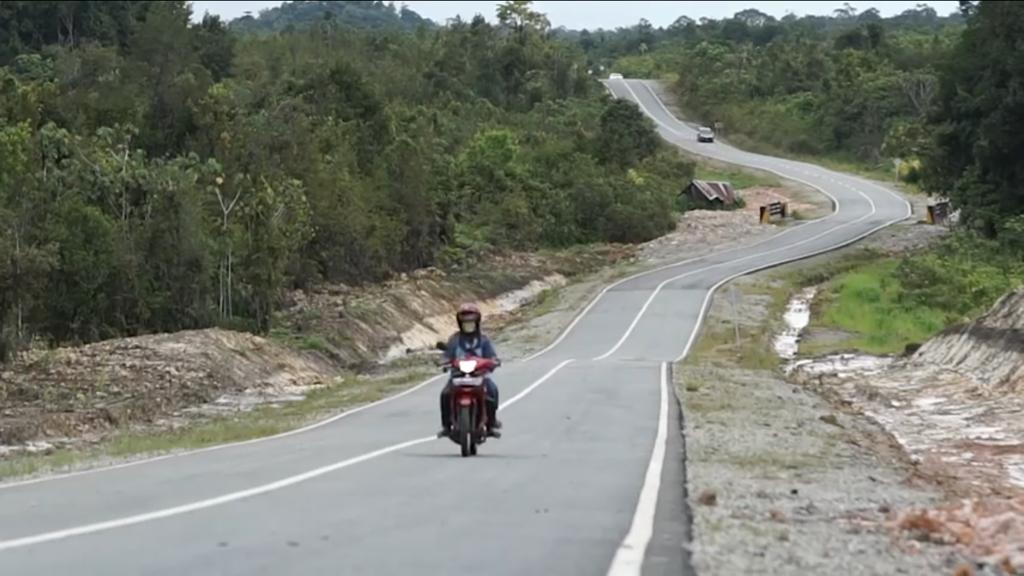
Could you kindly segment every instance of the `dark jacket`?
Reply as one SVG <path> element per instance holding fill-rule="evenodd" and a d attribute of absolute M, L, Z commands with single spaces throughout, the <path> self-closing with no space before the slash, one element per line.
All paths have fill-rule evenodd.
<path fill-rule="evenodd" d="M 497 358 L 497 353 L 488 337 L 482 334 L 470 336 L 463 335 L 460 331 L 451 336 L 448 341 L 445 356 L 448 361 L 464 358 L 468 356 L 473 356 L 481 358 Z"/>

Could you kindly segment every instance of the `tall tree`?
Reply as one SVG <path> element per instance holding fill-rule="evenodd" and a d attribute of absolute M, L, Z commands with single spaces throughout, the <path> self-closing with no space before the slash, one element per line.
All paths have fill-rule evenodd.
<path fill-rule="evenodd" d="M 931 119 L 935 127 L 935 142 L 926 164 L 926 181 L 932 190 L 947 193 L 962 210 L 966 223 L 989 235 L 996 235 L 1004 219 L 1024 213 L 1024 166 L 1019 160 L 1024 157 L 1024 133 L 1018 128 L 1024 125 L 1024 45 L 1019 41 L 1024 35 L 1024 4 L 1012 2 L 981 2 L 971 16 L 968 26 L 941 76 L 936 110 Z"/>

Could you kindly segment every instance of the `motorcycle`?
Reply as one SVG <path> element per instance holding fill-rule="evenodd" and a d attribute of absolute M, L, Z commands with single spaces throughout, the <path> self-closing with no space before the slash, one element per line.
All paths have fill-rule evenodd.
<path fill-rule="evenodd" d="M 486 388 L 484 384 L 485 377 L 500 365 L 500 361 L 493 359 L 472 357 L 451 360 L 443 369 L 450 374 L 450 380 L 452 387 L 450 398 L 450 412 L 452 424 L 448 437 L 461 447 L 462 457 L 477 455 L 477 446 L 486 442 L 488 426 L 488 418 L 486 400 Z M 447 349 L 445 343 L 437 342 L 437 348 L 441 350 Z"/>

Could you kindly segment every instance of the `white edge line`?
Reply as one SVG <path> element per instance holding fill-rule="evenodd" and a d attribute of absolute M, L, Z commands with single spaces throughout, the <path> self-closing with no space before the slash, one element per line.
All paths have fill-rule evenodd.
<path fill-rule="evenodd" d="M 123 527 L 200 510 L 274 491 L 383 455 L 419 444 L 434 440 L 434 435 L 392 445 L 381 449 L 297 475 L 245 490 L 183 505 L 128 517 L 91 524 L 4 541 L 0 541 L 0 552 L 7 550 Z"/>
<path fill-rule="evenodd" d="M 657 498 L 660 491 L 661 473 L 667 447 L 667 362 L 662 365 L 661 398 L 658 432 L 630 529 L 617 550 L 606 576 L 640 576 L 648 545 L 653 535 Z M 908 201 L 885 187 L 866 182 L 861 182 L 882 190 L 903 201 L 907 209 L 905 217 L 892 220 L 838 245 L 796 258 L 755 267 L 724 278 L 709 289 L 702 303 L 701 310 L 683 351 L 673 362 L 679 362 L 687 356 L 703 324 L 711 298 L 722 285 L 740 276 L 837 250 L 854 243 L 878 231 L 910 217 L 912 210 Z M 874 214 L 874 203 L 868 198 L 871 203 Z"/>
<path fill-rule="evenodd" d="M 871 211 L 861 217 L 801 241 L 763 253 L 690 271 L 664 281 L 655 288 L 619 341 L 609 350 L 603 354 L 593 359 L 602 361 L 617 351 L 628 338 L 651 303 L 665 285 L 689 275 L 717 267 L 769 254 L 794 247 L 815 240 L 840 229 L 857 223 L 877 213 L 877 209 L 873 200 L 863 192 L 850 187 L 869 203 Z M 780 265 L 786 263 L 811 257 L 849 245 L 877 231 L 909 217 L 912 211 L 908 201 L 886 188 L 858 179 L 854 180 L 861 184 L 867 184 L 884 191 L 903 202 L 907 209 L 906 215 L 901 218 L 890 221 L 850 240 L 825 249 L 744 272 L 731 277 L 726 280 L 758 270 Z M 646 83 L 641 83 L 648 90 L 653 98 L 671 118 L 675 118 Z M 822 188 L 809 182 L 802 182 L 834 200 L 838 211 L 839 201 Z M 646 109 L 628 83 L 623 82 L 641 109 Z M 653 120 L 672 132 L 680 133 L 649 114 Z M 713 286 L 705 300 L 720 286 L 723 282 Z M 791 178 L 783 174 L 774 172 L 783 178 Z M 695 332 L 691 332 L 690 341 L 692 342 Z M 834 181 L 830 176 L 829 180 Z"/>
<path fill-rule="evenodd" d="M 86 469 L 77 471 L 6 483 L 0 483 L 0 490 L 21 486 L 65 479 L 84 475 L 121 469 L 168 459 L 194 455 L 219 450 L 274 440 L 303 433 L 332 423 L 371 408 L 397 399 L 412 393 L 446 375 L 438 374 L 408 389 L 390 396 L 351 409 L 303 427 L 279 433 L 274 435 L 212 446 L 140 459 L 113 465 Z"/>
<path fill-rule="evenodd" d="M 659 431 L 630 529 L 620 545 L 607 572 L 607 576 L 640 576 L 647 547 L 653 535 L 657 498 L 660 491 L 661 471 L 665 456 L 667 441 L 667 434 L 662 435 L 662 423 L 665 418 L 665 371 L 668 363 L 663 365 L 662 388 L 662 404 L 659 416 Z M 854 243 L 865 237 L 905 219 L 905 217 L 884 224 L 839 245 L 794 259 L 777 262 L 760 266 L 726 277 L 710 288 L 703 301 L 700 312 L 683 351 L 673 362 L 679 362 L 687 356 L 705 320 L 710 301 L 715 292 L 724 284 L 736 278 L 755 272 L 837 250 Z"/>
<path fill-rule="evenodd" d="M 687 356 L 704 320 L 710 301 L 716 291 L 723 285 L 739 277 L 794 262 L 810 258 L 841 249 L 894 224 L 904 220 L 907 216 L 902 218 L 894 219 L 840 244 L 795 258 L 765 264 L 736 273 L 723 279 L 711 287 L 705 297 L 697 321 L 682 353 L 674 361 L 679 362 Z"/>
<path fill-rule="evenodd" d="M 410 447 L 436 440 L 436 436 L 427 436 L 395 444 L 338 462 L 266 484 L 182 505 L 131 516 L 13 539 L 0 542 L 0 552 L 4 551 L 133 525 L 201 510 L 276 491 L 363 462 Z M 516 403 L 552 377 L 560 370 L 575 360 L 569 358 L 550 370 L 517 395 L 505 402 L 502 408 L 506 408 Z"/>
<path fill-rule="evenodd" d="M 571 332 L 579 322 L 607 292 L 624 283 L 637 278 L 657 273 L 671 268 L 680 266 L 713 256 L 718 256 L 739 250 L 752 248 L 774 240 L 808 225 L 827 220 L 837 216 L 840 206 L 839 200 L 819 187 L 796 177 L 786 175 L 768 168 L 750 167 L 773 173 L 781 177 L 804 184 L 820 192 L 833 202 L 833 212 L 825 217 L 805 221 L 801 226 L 789 228 L 753 244 L 738 246 L 717 252 L 712 252 L 696 257 L 669 263 L 650 270 L 641 271 L 616 281 L 602 289 L 560 334 L 557 338 L 546 347 L 535 353 L 524 358 L 520 362 L 528 362 L 550 351 L 564 340 Z M 623 82 L 627 89 L 633 94 L 636 103 L 642 110 L 646 109 L 628 84 Z M 678 134 L 682 133 L 655 119 L 652 115 L 648 114 L 650 118 L 672 132 Z M 707 156 L 717 160 L 740 166 L 746 166 L 715 157 Z M 655 99 L 671 117 L 671 114 L 652 91 Z M 606 83 L 605 88 L 614 96 L 618 98 Z M 678 144 L 665 140 L 672 145 L 679 148 Z"/>
<path fill-rule="evenodd" d="M 647 547 L 653 535 L 655 516 L 667 446 L 668 396 L 668 363 L 662 363 L 660 382 L 660 402 L 657 432 L 641 491 L 629 531 L 619 546 L 608 570 L 607 576 L 629 576 L 640 575 Z"/>
<path fill-rule="evenodd" d="M 502 403 L 498 410 L 500 411 L 516 403 L 534 390 L 567 365 L 575 361 L 574 359 L 569 359 L 562 362 L 556 366 L 518 394 Z"/>
<path fill-rule="evenodd" d="M 777 252 L 787 250 L 813 241 L 833 233 L 845 227 L 853 225 L 875 214 L 874 204 L 871 211 L 857 219 L 826 230 L 803 240 L 764 252 L 750 255 L 734 260 L 719 263 L 688 271 L 662 281 L 652 292 L 623 335 L 613 347 L 603 354 L 592 359 L 595 360 L 603 360 L 610 356 L 622 346 L 631 334 L 652 302 L 666 285 L 673 282 L 694 274 L 764 256 Z M 781 262 L 797 260 L 812 256 L 818 253 L 811 253 L 806 256 L 801 256 Z"/>

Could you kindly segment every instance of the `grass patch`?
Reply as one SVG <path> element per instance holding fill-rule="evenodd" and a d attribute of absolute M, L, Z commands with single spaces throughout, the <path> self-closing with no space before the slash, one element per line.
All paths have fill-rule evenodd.
<path fill-rule="evenodd" d="M 803 262 L 796 263 L 789 269 L 775 273 L 773 277 L 783 285 L 783 291 L 790 293 L 798 289 L 822 284 L 842 274 L 879 261 L 884 257 L 882 253 L 874 249 L 868 248 L 860 248 L 844 252 L 830 255 L 820 261 L 815 261 L 809 265 Z"/>
<path fill-rule="evenodd" d="M 529 313 L 531 317 L 543 316 L 555 310 L 559 304 L 561 300 L 560 290 L 556 288 L 548 288 L 539 293 L 534 300 L 530 307 Z"/>
<path fill-rule="evenodd" d="M 802 211 L 794 209 L 790 214 L 791 219 L 797 221 L 814 220 L 817 216 L 805 213 Z"/>
<path fill-rule="evenodd" d="M 306 352 L 318 352 L 329 356 L 333 353 L 330 343 L 322 336 L 315 334 L 306 334 L 295 332 L 287 328 L 274 328 L 269 332 L 268 337 L 271 341 L 291 349 Z"/>
<path fill-rule="evenodd" d="M 771 187 L 778 187 L 782 185 L 778 177 L 770 173 L 757 170 L 743 168 L 736 166 L 713 161 L 694 155 L 688 155 L 696 163 L 695 172 L 695 179 L 715 181 L 729 181 L 735 189 L 742 189 L 756 186 Z"/>
<path fill-rule="evenodd" d="M 767 296 L 765 319 L 754 326 L 748 324 L 739 326 L 739 339 L 736 338 L 736 329 L 731 318 L 707 318 L 695 347 L 687 358 L 687 362 L 703 362 L 715 366 L 725 366 L 756 370 L 773 370 L 779 366 L 780 361 L 771 344 L 777 328 L 777 319 L 781 317 L 792 289 L 788 284 L 773 279 L 754 283 L 741 281 L 734 289 L 746 296 Z M 731 288 L 725 287 L 714 297 L 729 300 Z"/>
<path fill-rule="evenodd" d="M 911 304 L 901 297 L 903 290 L 897 272 L 899 260 L 887 259 L 859 266 L 835 278 L 820 297 L 816 306 L 818 314 L 812 314 L 812 325 L 839 329 L 856 335 L 846 345 L 873 354 L 894 354 L 903 352 L 907 344 L 924 342 L 946 326 L 945 313 L 927 306 Z"/>
<path fill-rule="evenodd" d="M 330 346 L 325 339 L 319 336 L 311 335 L 305 335 L 299 341 L 298 346 L 300 350 L 320 352 L 325 354 L 329 354 L 331 350 Z"/>
<path fill-rule="evenodd" d="M 684 377 L 685 387 L 686 392 L 697 392 L 706 386 L 706 384 L 703 378 L 692 376 Z"/>
<path fill-rule="evenodd" d="M 0 478 L 22 477 L 47 472 L 58 472 L 92 461 L 147 455 L 154 455 L 180 450 L 189 450 L 268 436 L 291 430 L 351 407 L 375 401 L 423 380 L 430 376 L 425 370 L 398 376 L 382 378 L 356 377 L 338 381 L 311 392 L 302 400 L 277 406 L 262 406 L 251 411 L 213 418 L 173 431 L 124 431 L 116 434 L 97 446 L 78 450 L 64 449 L 50 454 L 17 456 L 0 461 Z"/>

